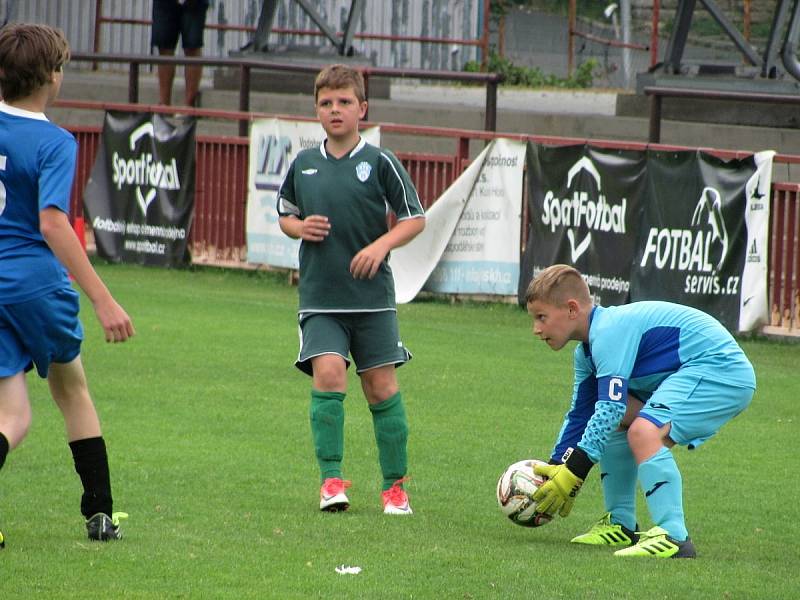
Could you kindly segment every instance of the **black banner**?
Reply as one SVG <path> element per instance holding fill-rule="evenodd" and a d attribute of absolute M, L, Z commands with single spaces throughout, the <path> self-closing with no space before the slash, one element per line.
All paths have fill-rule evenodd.
<path fill-rule="evenodd" d="M 645 181 L 645 157 L 641 152 L 603 149 L 583 145 L 556 147 L 528 144 L 527 175 L 530 224 L 525 252 L 522 260 L 518 299 L 523 305 L 525 292 L 531 280 L 540 270 L 557 263 L 573 265 L 585 275 L 595 302 L 604 305 L 625 304 L 629 299 L 630 262 L 636 248 L 636 230 L 640 217 Z"/>
<path fill-rule="evenodd" d="M 84 205 L 93 229 L 98 255 L 111 261 L 164 266 L 180 266 L 190 262 L 188 240 L 194 209 L 195 149 L 195 119 L 185 119 L 177 127 L 156 114 L 107 112 L 96 161 L 84 195 Z"/>
<path fill-rule="evenodd" d="M 718 318 L 731 331 L 748 331 L 766 321 L 767 233 L 772 152 L 764 152 L 728 162 L 701 151 L 617 151 L 586 146 L 546 147 L 530 143 L 528 150 L 529 236 L 522 263 L 518 298 L 521 305 L 529 282 L 540 270 L 557 263 L 573 265 L 584 274 L 596 303 L 610 306 L 638 300 L 666 300 L 698 308 Z"/>
<path fill-rule="evenodd" d="M 738 160 L 724 161 L 703 152 L 682 152 L 648 151 L 649 198 L 642 216 L 640 235 L 631 275 L 631 300 L 660 299 L 693 306 L 713 315 L 730 329 L 738 329 L 743 275 L 747 255 L 748 234 L 745 222 L 748 200 L 745 188 L 756 172 L 754 157 Z"/>

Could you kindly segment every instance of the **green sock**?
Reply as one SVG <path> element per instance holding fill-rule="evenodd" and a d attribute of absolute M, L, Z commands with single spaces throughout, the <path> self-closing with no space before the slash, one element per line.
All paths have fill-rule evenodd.
<path fill-rule="evenodd" d="M 310 422 L 316 457 L 319 465 L 321 482 L 328 478 L 342 478 L 341 464 L 343 457 L 344 435 L 344 411 L 343 402 L 346 394 L 339 392 L 324 392 L 312 390 L 311 394 L 310 415 Z"/>
<path fill-rule="evenodd" d="M 386 400 L 369 406 L 373 419 L 374 428 L 383 480 L 382 489 L 387 490 L 398 480 L 405 476 L 407 468 L 407 452 L 408 426 L 401 394 L 398 392 Z"/>

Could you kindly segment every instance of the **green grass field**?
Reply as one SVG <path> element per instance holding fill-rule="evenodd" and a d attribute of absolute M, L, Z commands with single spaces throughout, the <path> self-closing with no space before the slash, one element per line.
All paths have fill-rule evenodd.
<path fill-rule="evenodd" d="M 106 345 L 88 302 L 84 302 L 84 361 L 109 448 L 116 509 L 130 513 L 122 542 L 88 543 L 78 507 L 80 487 L 64 437 L 62 422 L 40 379 L 29 376 L 34 416 L 30 435 L 9 458 L 0 476 L 0 524 L 8 545 L 0 554 L 2 598 L 201 598 L 565 598 L 671 598 L 797 598 L 798 538 L 798 407 L 800 345 L 750 340 L 742 343 L 755 366 L 760 386 L 751 407 L 697 452 L 676 451 L 684 476 L 687 523 L 700 555 L 696 561 L 620 560 L 604 549 L 577 547 L 567 542 L 603 514 L 598 475 L 592 472 L 570 516 L 533 531 L 509 523 L 496 507 L 494 487 L 507 464 L 526 457 L 546 458 L 571 394 L 571 357 L 568 351 L 554 353 L 531 335 L 528 315 L 516 306 L 420 302 L 400 307 L 401 332 L 415 359 L 398 371 L 411 426 L 409 491 L 415 513 L 411 518 L 382 516 L 379 498 L 379 474 L 370 415 L 355 377 L 346 404 L 345 476 L 353 481 L 350 512 L 324 515 L 318 511 L 318 476 L 308 428 L 309 380 L 292 366 L 297 350 L 296 291 L 279 276 L 214 270 L 177 271 L 101 265 L 98 270 L 134 319 L 138 335 L 128 344 Z M 362 567 L 359 575 L 338 575 L 334 569 L 342 564 Z M 640 523 L 651 526 L 640 500 Z"/>

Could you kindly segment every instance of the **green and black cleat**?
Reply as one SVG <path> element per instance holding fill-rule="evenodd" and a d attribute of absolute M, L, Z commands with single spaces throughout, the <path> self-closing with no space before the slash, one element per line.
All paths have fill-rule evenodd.
<path fill-rule="evenodd" d="M 104 513 L 98 513 L 94 515 L 86 521 L 87 534 L 89 539 L 95 541 L 105 541 L 121 539 L 122 535 L 119 523 L 120 519 L 127 518 L 129 514 L 122 512 L 114 512 L 111 517 Z"/>

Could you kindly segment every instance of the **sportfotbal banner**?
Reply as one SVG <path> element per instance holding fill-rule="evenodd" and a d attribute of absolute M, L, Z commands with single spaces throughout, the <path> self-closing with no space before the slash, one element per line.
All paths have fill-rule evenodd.
<path fill-rule="evenodd" d="M 639 234 L 631 274 L 631 300 L 662 299 L 696 307 L 714 316 L 732 331 L 749 331 L 766 322 L 768 314 L 767 277 L 768 226 L 773 151 L 762 152 L 745 158 L 726 161 L 700 151 L 671 152 L 651 150 L 648 154 L 649 196 L 638 228 Z"/>
<path fill-rule="evenodd" d="M 584 274 L 596 303 L 611 305 L 646 299 L 671 301 L 696 307 L 714 316 L 732 331 L 750 331 L 767 321 L 767 252 L 772 160 L 775 152 L 765 151 L 740 159 L 726 161 L 700 151 L 618 151 L 587 146 L 547 147 L 531 144 L 528 155 L 528 180 L 530 227 L 521 273 L 518 299 L 523 304 L 525 291 L 532 278 L 548 265 L 560 263 L 573 265 Z"/>
<path fill-rule="evenodd" d="M 646 195 L 646 156 L 643 152 L 598 148 L 587 145 L 556 147 L 529 144 L 527 158 L 528 205 L 530 222 L 519 282 L 518 299 L 523 305 L 526 290 L 531 280 L 543 269 L 553 264 L 569 264 L 580 270 L 588 284 L 595 303 L 606 305 L 624 304 L 629 300 L 631 260 L 636 248 L 637 226 Z"/>
<path fill-rule="evenodd" d="M 100 147 L 84 195 L 84 206 L 93 230 L 98 255 L 113 262 L 166 266 L 179 266 L 190 263 L 188 241 L 194 207 L 195 171 L 195 119 L 189 118 L 175 126 L 157 114 L 113 112 L 106 112 Z"/>
<path fill-rule="evenodd" d="M 401 303 L 411 301 L 421 289 L 433 292 L 478 295 L 515 295 L 519 276 L 519 257 L 524 160 L 526 143 L 499 138 L 492 141 L 464 172 L 426 212 L 426 229 L 410 243 L 393 251 L 390 262 L 395 281 L 396 300 Z"/>
<path fill-rule="evenodd" d="M 278 192 L 295 157 L 302 149 L 320 147 L 326 135 L 319 122 L 305 122 L 276 119 L 262 119 L 253 122 L 250 129 L 248 192 L 246 223 L 247 260 L 251 263 L 259 263 L 282 268 L 298 269 L 300 240 L 291 239 L 280 230 L 276 206 Z M 380 147 L 380 127 L 373 127 L 361 131 L 361 136 L 370 144 Z"/>

